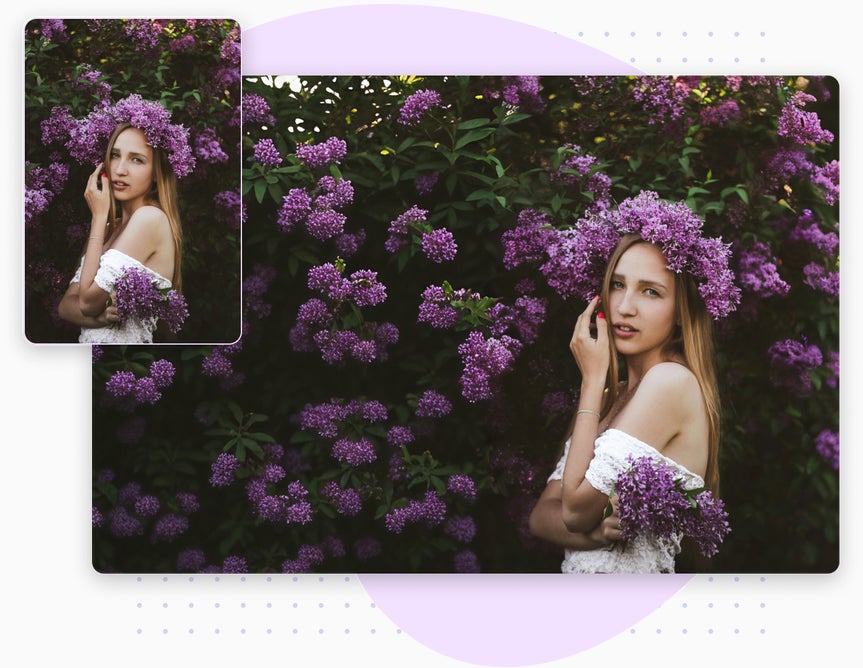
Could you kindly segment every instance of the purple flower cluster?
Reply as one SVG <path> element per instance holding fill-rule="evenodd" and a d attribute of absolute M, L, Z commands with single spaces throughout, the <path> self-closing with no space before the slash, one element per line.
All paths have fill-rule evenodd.
<path fill-rule="evenodd" d="M 105 390 L 118 404 L 122 408 L 130 409 L 139 404 L 155 404 L 162 396 L 160 391 L 170 386 L 173 382 L 175 370 L 173 365 L 169 360 L 162 359 L 152 362 L 150 369 L 150 374 L 139 378 L 131 371 L 115 371 L 105 384 Z"/>
<path fill-rule="evenodd" d="M 808 372 L 821 365 L 823 360 L 822 352 L 815 344 L 810 344 L 804 339 L 800 341 L 792 339 L 778 341 L 771 345 L 768 351 L 768 355 L 773 372 L 773 379 L 798 396 L 808 396 L 812 389 L 812 382 Z"/>
<path fill-rule="evenodd" d="M 755 242 L 748 248 L 738 250 L 739 265 L 738 276 L 739 283 L 743 289 L 765 298 L 773 296 L 785 296 L 791 287 L 779 276 L 775 258 L 767 244 L 763 242 Z"/>
<path fill-rule="evenodd" d="M 804 283 L 814 289 L 825 293 L 832 296 L 839 296 L 840 292 L 839 278 L 839 271 L 829 272 L 826 268 L 817 262 L 812 262 L 803 267 L 804 277 Z"/>
<path fill-rule="evenodd" d="M 547 260 L 546 250 L 556 238 L 556 232 L 552 227 L 545 213 L 531 209 L 525 209 L 519 213 L 516 228 L 503 232 L 501 239 L 504 251 L 503 263 L 506 268 L 511 270 L 523 264 Z"/>
<path fill-rule="evenodd" d="M 385 518 L 386 529 L 392 533 L 399 534 L 410 524 L 423 524 L 428 527 L 439 526 L 446 519 L 446 504 L 440 499 L 435 491 L 429 490 L 422 501 L 411 500 L 407 506 L 393 509 Z"/>
<path fill-rule="evenodd" d="M 410 427 L 401 425 L 392 426 L 387 433 L 387 442 L 394 447 L 401 447 L 407 445 L 415 440 L 415 435 Z"/>
<path fill-rule="evenodd" d="M 510 77 L 503 77 L 501 93 L 492 93 L 492 98 L 500 95 L 507 104 L 529 113 L 542 113 L 546 107 L 546 103 L 540 96 L 542 87 L 538 76 L 514 76 Z"/>
<path fill-rule="evenodd" d="M 427 174 L 418 174 L 415 180 L 415 186 L 417 194 L 422 195 L 431 193 L 438 181 L 439 177 L 437 173 L 431 173 Z"/>
<path fill-rule="evenodd" d="M 424 322 L 438 329 L 451 329 L 459 319 L 459 312 L 451 305 L 452 300 L 448 298 L 443 287 L 431 285 L 426 288 L 421 295 L 423 300 L 419 307 L 419 312 L 417 322 Z"/>
<path fill-rule="evenodd" d="M 78 71 L 75 79 L 71 86 L 76 90 L 93 95 L 101 101 L 107 100 L 110 96 L 112 88 L 107 82 L 103 80 L 103 74 L 98 70 L 94 69 L 88 64 L 83 64 Z"/>
<path fill-rule="evenodd" d="M 686 104 L 690 96 L 690 89 L 683 80 L 673 77 L 642 76 L 637 79 L 637 85 L 633 87 L 633 98 L 641 104 L 643 110 L 649 114 L 648 124 L 671 125 L 685 116 Z"/>
<path fill-rule="evenodd" d="M 477 492 L 475 484 L 473 480 L 470 476 L 463 474 L 453 474 L 448 478 L 447 487 L 448 491 L 469 501 L 475 501 Z"/>
<path fill-rule="evenodd" d="M 271 314 L 271 305 L 263 299 L 277 275 L 276 268 L 256 263 L 251 273 L 243 279 L 243 296 L 245 309 L 259 318 L 265 318 Z"/>
<path fill-rule="evenodd" d="M 725 127 L 740 117 L 740 108 L 736 100 L 731 99 L 727 99 L 713 106 L 704 107 L 700 114 L 700 125 L 707 126 Z"/>
<path fill-rule="evenodd" d="M 456 573 L 479 573 L 480 571 L 479 561 L 475 552 L 471 550 L 464 550 L 455 554 L 453 558 L 453 566 Z"/>
<path fill-rule="evenodd" d="M 526 296 L 519 296 L 511 306 L 498 302 L 488 310 L 488 315 L 491 319 L 490 331 L 495 336 L 500 336 L 509 329 L 513 329 L 517 332 L 519 340 L 525 344 L 532 344 L 539 337 L 539 330 L 545 319 L 547 300 L 543 298 Z"/>
<path fill-rule="evenodd" d="M 839 243 L 838 235 L 834 232 L 823 232 L 818 224 L 811 210 L 805 208 L 798 220 L 797 226 L 792 229 L 789 235 L 790 240 L 806 242 L 825 254 L 832 254 L 837 250 Z"/>
<path fill-rule="evenodd" d="M 577 221 L 574 228 L 557 232 L 557 238 L 547 249 L 549 260 L 540 268 L 549 284 L 563 297 L 577 295 L 587 301 L 598 293 L 607 260 L 623 234 L 635 234 L 660 248 L 667 262 L 667 268 L 676 273 L 685 271 L 695 280 L 708 311 L 717 320 L 734 311 L 740 300 L 740 290 L 734 283 L 734 274 L 729 267 L 730 247 L 718 238 L 702 237 L 702 221 L 684 202 L 673 203 L 660 200 L 656 192 L 644 191 L 635 197 L 624 200 L 615 211 L 587 215 Z"/>
<path fill-rule="evenodd" d="M 277 219 L 277 223 L 283 231 L 288 231 L 300 224 L 304 224 L 308 233 L 316 239 L 323 241 L 342 235 L 348 217 L 339 210 L 353 203 L 354 190 L 350 180 L 336 179 L 327 175 L 320 178 L 311 193 L 303 188 L 293 188 L 284 196 Z"/>
<path fill-rule="evenodd" d="M 234 481 L 235 475 L 240 466 L 240 461 L 236 456 L 230 453 L 220 453 L 215 461 L 211 465 L 211 476 L 209 480 L 210 484 L 215 487 L 222 487 L 231 485 Z"/>
<path fill-rule="evenodd" d="M 40 29 L 42 36 L 45 40 L 52 41 L 56 43 L 65 43 L 68 39 L 65 24 L 62 19 L 44 19 L 40 21 Z"/>
<path fill-rule="evenodd" d="M 347 153 L 347 145 L 345 141 L 335 137 L 331 137 L 321 143 L 315 144 L 307 144 L 299 145 L 296 150 L 296 156 L 311 169 L 313 169 L 334 163 L 338 164 Z"/>
<path fill-rule="evenodd" d="M 668 465 L 648 457 L 642 457 L 631 461 L 630 467 L 619 476 L 615 486 L 615 492 L 618 497 L 618 511 L 623 540 L 631 540 L 638 536 L 648 535 L 661 539 L 682 535 L 692 538 L 702 555 L 709 557 L 714 555 L 725 536 L 730 530 L 727 514 L 720 499 L 715 499 L 708 490 L 686 490 Z"/>
<path fill-rule="evenodd" d="M 830 463 L 833 469 L 838 471 L 840 462 L 839 453 L 839 434 L 828 429 L 824 429 L 816 436 L 815 440 L 816 452 Z"/>
<path fill-rule="evenodd" d="M 149 19 L 129 19 L 124 24 L 124 29 L 125 33 L 132 41 L 136 49 L 143 52 L 147 52 L 153 50 L 159 43 L 159 39 L 163 31 L 162 25 L 157 21 Z"/>
<path fill-rule="evenodd" d="M 343 462 L 355 467 L 374 462 L 377 458 L 377 454 L 373 443 L 365 437 L 362 437 L 357 440 L 353 440 L 348 438 L 342 438 L 333 443 L 331 451 L 331 455 L 338 461 Z"/>
<path fill-rule="evenodd" d="M 462 390 L 462 395 L 471 403 L 490 398 L 495 394 L 492 385 L 497 378 L 510 368 L 523 345 L 519 341 L 506 335 L 499 338 L 490 337 L 487 339 L 479 332 L 475 330 L 469 333 L 467 340 L 457 347 L 463 366 L 463 372 L 459 380 Z"/>
<path fill-rule="evenodd" d="M 422 225 L 426 220 L 428 211 L 419 207 L 414 205 L 400 215 L 394 220 L 390 222 L 388 233 L 389 235 L 385 243 L 385 249 L 391 253 L 396 253 L 403 246 L 408 244 L 411 230 L 422 229 Z"/>
<path fill-rule="evenodd" d="M 431 109 L 441 106 L 442 100 L 440 93 L 430 89 L 420 89 L 406 98 L 401 108 L 398 119 L 399 124 L 411 127 L 420 123 L 423 118 Z"/>
<path fill-rule="evenodd" d="M 127 267 L 114 284 L 114 299 L 120 321 L 132 318 L 144 321 L 163 320 L 171 332 L 178 333 L 189 314 L 184 297 L 174 289 L 160 289 L 153 278 L 146 270 L 136 267 Z"/>
<path fill-rule="evenodd" d="M 453 538 L 457 541 L 467 543 L 471 542 L 474 538 L 476 534 L 476 525 L 472 517 L 466 516 L 452 516 L 446 523 L 444 527 L 444 532 Z"/>
<path fill-rule="evenodd" d="M 796 91 L 784 104 L 778 123 L 778 130 L 777 134 L 781 137 L 785 137 L 797 144 L 806 145 L 816 143 L 831 143 L 834 138 L 833 134 L 829 131 L 821 128 L 820 121 L 817 113 L 804 111 L 803 107 L 809 102 L 814 102 L 817 98 L 802 91 Z"/>
<path fill-rule="evenodd" d="M 196 156 L 205 162 L 213 164 L 220 164 L 226 162 L 229 158 L 228 154 L 222 149 L 221 141 L 212 128 L 205 128 L 194 133 L 194 151 Z"/>
<path fill-rule="evenodd" d="M 154 541 L 160 541 L 169 542 L 186 533 L 189 527 L 189 521 L 186 516 L 169 513 L 160 518 L 155 524 L 153 528 L 153 535 Z"/>
<path fill-rule="evenodd" d="M 352 517 L 358 515 L 362 508 L 362 499 L 358 490 L 351 488 L 341 488 L 336 481 L 330 481 L 321 488 L 321 494 L 329 500 L 339 514 Z"/>
<path fill-rule="evenodd" d="M 280 166 L 283 160 L 279 152 L 272 139 L 268 138 L 262 138 L 254 145 L 254 160 L 266 169 L 274 168 Z"/>
<path fill-rule="evenodd" d="M 244 378 L 243 372 L 235 371 L 231 358 L 242 349 L 242 339 L 236 343 L 224 346 L 213 346 L 209 353 L 202 359 L 201 367 L 202 375 L 221 379 L 223 388 L 235 387 L 241 384 Z"/>
<path fill-rule="evenodd" d="M 415 413 L 417 417 L 425 417 L 436 418 L 443 417 L 450 413 L 452 409 L 452 404 L 446 396 L 434 390 L 426 390 L 419 398 L 416 406 Z"/>
<path fill-rule="evenodd" d="M 568 156 L 555 171 L 551 172 L 550 176 L 553 181 L 559 181 L 578 188 L 582 192 L 592 193 L 592 203 L 588 206 L 588 210 L 601 211 L 608 209 L 610 204 L 611 178 L 597 169 L 598 161 L 596 157 L 586 152 L 577 144 L 568 143 L 563 146 L 562 153 Z"/>
<path fill-rule="evenodd" d="M 432 261 L 438 264 L 454 260 L 457 253 L 457 246 L 451 232 L 444 228 L 422 233 L 421 246 L 423 253 Z"/>
<path fill-rule="evenodd" d="M 288 484 L 285 493 L 273 494 L 267 494 L 267 483 L 274 484 L 265 477 L 251 480 L 247 486 L 247 495 L 258 516 L 265 521 L 276 524 L 306 524 L 312 521 L 312 507 L 308 499 L 308 491 L 300 481 L 296 480 Z M 270 469 L 271 475 L 274 470 Z"/>
<path fill-rule="evenodd" d="M 254 93 L 244 93 L 241 106 L 243 126 L 254 125 L 274 125 L 275 121 L 268 103 L 262 96 Z"/>

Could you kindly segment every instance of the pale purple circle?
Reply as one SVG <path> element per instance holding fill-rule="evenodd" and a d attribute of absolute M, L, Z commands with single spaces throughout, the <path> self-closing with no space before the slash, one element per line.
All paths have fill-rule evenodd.
<path fill-rule="evenodd" d="M 358 577 L 375 604 L 401 630 L 429 648 L 462 661 L 491 666 L 514 666 L 558 660 L 597 645 L 620 633 L 656 609 L 690 580 L 692 576 L 568 576 L 560 574 L 399 575 L 391 574 L 366 574 Z M 286 17 L 245 30 L 242 67 L 244 75 L 334 74 L 388 74 L 561 75 L 642 74 L 638 69 L 594 48 L 550 31 L 501 18 L 463 10 L 403 5 L 362 5 L 318 10 Z M 386 25 L 394 26 L 383 39 L 375 38 Z M 441 35 L 446 35 L 446 48 L 441 48 Z"/>

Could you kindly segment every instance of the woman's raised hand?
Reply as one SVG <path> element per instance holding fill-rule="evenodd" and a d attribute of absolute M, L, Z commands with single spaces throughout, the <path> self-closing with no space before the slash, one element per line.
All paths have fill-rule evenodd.
<path fill-rule="evenodd" d="M 591 316 L 599 304 L 600 297 L 596 296 L 589 303 L 587 307 L 577 319 L 570 343 L 570 349 L 584 379 L 595 379 L 604 384 L 606 374 L 610 363 L 609 338 L 608 324 L 602 312 L 598 313 L 596 320 L 596 334 L 595 339 L 591 332 Z"/>
<path fill-rule="evenodd" d="M 85 199 L 91 211 L 93 222 L 106 224 L 110 209 L 111 197 L 107 176 L 103 172 L 104 167 L 103 163 L 99 163 L 96 168 L 89 177 L 85 191 Z"/>

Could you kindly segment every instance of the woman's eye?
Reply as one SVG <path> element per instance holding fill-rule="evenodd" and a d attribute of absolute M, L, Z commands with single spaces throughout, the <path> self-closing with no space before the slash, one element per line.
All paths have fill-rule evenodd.
<path fill-rule="evenodd" d="M 658 292 L 654 289 L 652 288 L 648 288 L 644 291 L 650 296 L 656 297 L 660 296 Z"/>
<path fill-rule="evenodd" d="M 611 281 L 610 285 L 611 289 L 621 289 L 624 287 L 622 282 L 620 281 Z"/>

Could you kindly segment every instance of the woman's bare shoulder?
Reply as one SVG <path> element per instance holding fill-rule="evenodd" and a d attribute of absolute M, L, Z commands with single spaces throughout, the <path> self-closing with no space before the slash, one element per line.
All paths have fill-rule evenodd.
<path fill-rule="evenodd" d="M 689 368 L 680 363 L 670 361 L 654 364 L 645 374 L 641 382 L 642 387 L 646 385 L 652 389 L 659 389 L 686 392 L 699 388 L 696 376 Z"/>
<path fill-rule="evenodd" d="M 128 225 L 152 227 L 160 227 L 167 226 L 169 222 L 167 216 L 162 209 L 154 205 L 144 205 L 135 210 L 129 220 Z"/>

